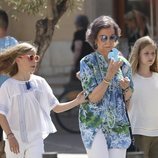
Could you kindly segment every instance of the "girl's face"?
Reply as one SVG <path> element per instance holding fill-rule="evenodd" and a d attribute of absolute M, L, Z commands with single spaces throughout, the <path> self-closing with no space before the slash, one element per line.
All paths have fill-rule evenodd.
<path fill-rule="evenodd" d="M 98 33 L 97 38 L 95 42 L 97 46 L 97 50 L 105 57 L 107 57 L 108 54 L 112 49 L 115 45 L 115 40 L 116 42 L 117 36 L 116 37 L 115 32 L 114 28 L 110 27 L 111 28 L 105 28 L 101 29 Z"/>
<path fill-rule="evenodd" d="M 17 61 L 18 67 L 18 69 L 26 72 L 33 73 L 35 71 L 37 64 L 38 61 L 39 63 L 40 57 L 33 52 L 29 51 L 31 52 L 26 53 L 28 54 L 21 55 L 20 58 L 19 56 Z"/>
<path fill-rule="evenodd" d="M 140 51 L 139 60 L 139 65 L 150 67 L 154 62 L 156 57 L 156 52 L 155 47 L 151 45 L 147 45 L 145 48 Z"/>

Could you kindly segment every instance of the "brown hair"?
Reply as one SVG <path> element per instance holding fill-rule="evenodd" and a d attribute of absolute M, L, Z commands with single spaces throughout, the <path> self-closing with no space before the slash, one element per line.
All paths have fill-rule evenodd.
<path fill-rule="evenodd" d="M 18 67 L 16 62 L 15 61 L 16 58 L 24 54 L 26 54 L 31 51 L 36 53 L 36 48 L 32 45 L 28 43 L 19 43 L 21 44 L 17 44 L 17 45 L 10 48 L 9 48 L 5 51 L 0 54 L 0 74 L 4 73 L 5 74 L 9 74 L 7 75 L 11 76 L 15 75 L 18 71 Z"/>

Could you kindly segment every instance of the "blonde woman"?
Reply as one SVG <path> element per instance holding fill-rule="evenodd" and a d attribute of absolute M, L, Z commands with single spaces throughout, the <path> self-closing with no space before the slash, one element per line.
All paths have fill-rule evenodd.
<path fill-rule="evenodd" d="M 133 133 L 135 140 L 136 145 L 140 150 L 144 151 L 144 158 L 157 158 L 158 154 L 158 99 L 158 72 L 157 45 L 148 35 L 137 40 L 135 43 L 131 53 L 130 62 L 132 67 L 133 75 L 134 88 L 134 92 L 132 96 L 129 112 L 132 128 Z"/>
<path fill-rule="evenodd" d="M 50 110 L 53 110 L 55 112 L 62 112 L 72 108 L 78 105 L 84 101 L 84 97 L 81 92 L 77 97 L 77 98 L 69 102 L 65 103 L 59 103 L 57 99 L 54 95 L 50 87 L 44 78 L 33 74 L 33 73 L 40 58 L 36 53 L 36 49 L 31 45 L 27 43 L 22 43 L 13 47 L 0 55 L 0 73 L 6 73 L 10 75 L 10 78 L 4 82 L 0 89 L 0 123 L 6 135 L 6 144 L 5 148 L 6 154 L 6 158 L 42 158 L 42 154 L 44 151 L 43 143 L 43 139 L 50 133 L 55 132 L 56 130 L 51 120 L 50 115 Z"/>

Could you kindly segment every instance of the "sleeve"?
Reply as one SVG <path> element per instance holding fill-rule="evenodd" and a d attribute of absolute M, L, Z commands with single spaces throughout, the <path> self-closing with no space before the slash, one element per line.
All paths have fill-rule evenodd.
<path fill-rule="evenodd" d="M 55 96 L 52 89 L 51 88 L 45 79 L 43 79 L 43 85 L 45 90 L 46 96 L 47 96 L 50 107 L 50 110 L 54 108 L 58 103 L 59 105 L 59 102 L 57 98 Z"/>
<path fill-rule="evenodd" d="M 14 45 L 18 44 L 18 42 L 14 37 L 10 37 L 10 46 L 14 46 Z"/>
<path fill-rule="evenodd" d="M 94 64 L 91 62 L 89 61 L 88 63 L 85 59 L 84 61 L 85 58 L 83 58 L 80 62 L 80 75 L 82 87 L 84 91 L 85 96 L 86 98 L 88 97 L 91 92 L 92 94 L 92 92 L 97 85 L 96 79 L 94 73 L 93 68 Z"/>
<path fill-rule="evenodd" d="M 0 89 L 0 113 L 6 116 L 7 115 L 9 111 L 9 107 L 11 103 L 10 100 L 9 95 L 5 86 L 1 86 Z"/>

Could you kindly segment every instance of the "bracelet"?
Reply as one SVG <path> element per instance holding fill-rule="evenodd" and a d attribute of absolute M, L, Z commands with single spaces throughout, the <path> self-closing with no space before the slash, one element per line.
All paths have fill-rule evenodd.
<path fill-rule="evenodd" d="M 110 83 L 110 81 L 109 81 L 104 78 L 103 81 L 104 83 L 109 85 Z"/>
<path fill-rule="evenodd" d="M 14 135 L 11 131 L 8 135 L 7 133 L 7 140 L 11 135 L 12 137 L 10 138 L 14 137 Z"/>
<path fill-rule="evenodd" d="M 123 94 L 125 94 L 130 88 L 130 86 L 126 87 L 128 88 L 123 89 Z"/>

